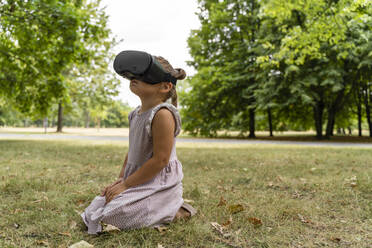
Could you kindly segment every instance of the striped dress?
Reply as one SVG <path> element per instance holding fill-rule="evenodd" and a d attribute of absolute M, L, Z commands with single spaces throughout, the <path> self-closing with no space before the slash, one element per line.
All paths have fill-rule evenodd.
<path fill-rule="evenodd" d="M 129 113 L 129 148 L 127 164 L 124 173 L 124 180 L 142 166 L 146 161 L 152 157 L 153 151 L 153 145 L 151 131 L 151 123 L 157 111 L 162 108 L 166 108 L 173 114 L 176 124 L 173 147 L 168 165 L 164 168 L 151 180 L 146 183 L 132 187 L 119 194 L 106 205 L 104 196 L 96 196 L 90 204 L 81 215 L 82 219 L 88 228 L 88 234 L 95 234 L 102 231 L 101 222 L 115 226 L 121 229 L 132 229 L 144 227 L 155 227 L 173 220 L 178 210 L 183 205 L 182 190 L 182 181 L 183 177 L 182 166 L 176 155 L 176 136 L 181 132 L 181 119 L 178 111 L 176 107 L 169 103 L 164 102 L 142 113 L 138 113 L 141 105 Z"/>

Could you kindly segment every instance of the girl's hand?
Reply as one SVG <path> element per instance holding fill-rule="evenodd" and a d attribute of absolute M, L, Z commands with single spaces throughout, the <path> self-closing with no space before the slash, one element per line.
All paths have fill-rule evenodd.
<path fill-rule="evenodd" d="M 104 188 L 101 192 L 101 196 L 105 196 L 106 193 L 108 189 L 109 189 L 115 185 L 123 181 L 123 178 L 121 178 L 119 179 L 110 185 Z"/>
<path fill-rule="evenodd" d="M 127 188 L 124 183 L 124 181 L 123 181 L 119 183 L 118 183 L 111 187 L 107 190 L 105 195 L 106 197 L 106 204 L 108 203 L 116 196 L 127 189 Z"/>

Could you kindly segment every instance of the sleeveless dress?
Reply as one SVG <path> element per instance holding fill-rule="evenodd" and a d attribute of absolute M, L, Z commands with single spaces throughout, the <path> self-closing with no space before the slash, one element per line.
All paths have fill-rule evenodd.
<path fill-rule="evenodd" d="M 155 227 L 173 220 L 177 212 L 184 202 L 182 196 L 183 191 L 182 186 L 183 175 L 181 162 L 178 159 L 176 153 L 176 136 L 181 132 L 181 119 L 177 108 L 170 103 L 164 102 L 153 107 L 145 112 L 139 113 L 141 105 L 129 113 L 129 148 L 127 164 L 124 173 L 124 180 L 142 166 L 153 154 L 153 147 L 151 131 L 151 123 L 157 111 L 162 108 L 166 108 L 173 114 L 176 126 L 174 136 L 174 141 L 172 150 L 168 165 L 164 168 L 152 179 L 146 183 L 132 187 L 120 193 L 106 205 L 104 196 L 96 196 L 90 204 L 81 215 L 82 219 L 88 228 L 88 234 L 95 234 L 102 231 L 101 222 L 115 226 L 121 229 L 132 229 L 144 227 Z"/>

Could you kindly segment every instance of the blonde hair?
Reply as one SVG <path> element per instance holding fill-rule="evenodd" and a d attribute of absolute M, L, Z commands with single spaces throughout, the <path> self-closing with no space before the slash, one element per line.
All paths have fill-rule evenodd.
<path fill-rule="evenodd" d="M 186 73 L 183 69 L 179 68 L 176 68 L 174 69 L 167 60 L 160 56 L 156 56 L 156 58 L 163 67 L 165 71 L 166 71 L 176 78 L 177 80 L 181 80 L 185 78 L 186 77 Z M 171 98 L 172 105 L 173 104 L 176 108 L 178 105 L 178 98 L 175 85 L 173 85 L 172 89 L 169 91 L 163 100 L 164 102 Z"/>

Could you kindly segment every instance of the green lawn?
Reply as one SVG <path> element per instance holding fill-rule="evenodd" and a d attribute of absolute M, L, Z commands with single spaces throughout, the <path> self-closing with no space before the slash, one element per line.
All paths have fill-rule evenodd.
<path fill-rule="evenodd" d="M 371 247 L 372 241 L 372 150 L 364 148 L 337 148 L 323 147 L 316 148 L 289 146 L 259 145 L 199 144 L 177 143 L 177 153 L 184 169 L 184 198 L 191 201 L 198 210 L 198 214 L 188 222 L 173 223 L 164 231 L 149 229 L 104 233 L 95 237 L 87 234 L 79 215 L 101 189 L 117 177 L 128 147 L 128 142 L 78 141 L 0 140 L 0 247 L 67 247 L 83 239 L 96 247 L 359 247 Z M 220 233 L 212 226 L 213 222 L 219 223 L 223 228 Z"/>

